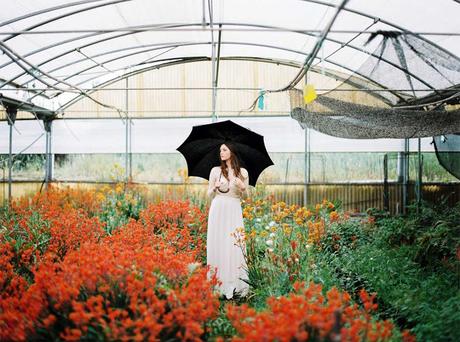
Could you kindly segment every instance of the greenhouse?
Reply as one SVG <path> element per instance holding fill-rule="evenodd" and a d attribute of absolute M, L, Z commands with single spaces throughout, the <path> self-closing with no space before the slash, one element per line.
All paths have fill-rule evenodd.
<path fill-rule="evenodd" d="M 2 173 L 0 195 L 0 341 L 56 340 L 365 341 L 458 341 L 460 321 L 460 14 L 460 1 L 335 0 L 243 1 L 210 0 L 166 1 L 128 0 L 18 0 L 4 3 L 0 23 L 0 165 Z"/>

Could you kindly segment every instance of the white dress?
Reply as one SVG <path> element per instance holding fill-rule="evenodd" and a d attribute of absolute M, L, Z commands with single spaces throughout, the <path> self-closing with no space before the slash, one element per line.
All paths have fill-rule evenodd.
<path fill-rule="evenodd" d="M 235 183 L 233 172 L 229 174 L 230 182 L 222 175 L 220 167 L 214 167 L 210 172 L 208 192 L 208 196 L 211 201 L 208 218 L 207 241 L 207 265 L 211 266 L 208 275 L 208 280 L 212 273 L 217 272 L 217 277 L 222 283 L 218 288 L 219 292 L 224 295 L 229 299 L 233 297 L 233 291 L 239 292 L 243 296 L 247 295 L 249 285 L 241 279 L 247 279 L 247 266 L 243 256 L 243 251 L 246 245 L 241 246 L 237 245 L 235 237 L 231 235 L 238 228 L 243 228 L 243 220 L 241 204 L 241 198 L 247 196 L 247 192 L 249 179 L 247 170 L 241 167 L 241 173 L 246 190 L 242 192 Z M 222 193 L 217 190 L 214 193 L 213 189 L 215 182 L 219 177 L 222 184 L 220 189 L 224 190 L 231 189 L 226 193 Z"/>

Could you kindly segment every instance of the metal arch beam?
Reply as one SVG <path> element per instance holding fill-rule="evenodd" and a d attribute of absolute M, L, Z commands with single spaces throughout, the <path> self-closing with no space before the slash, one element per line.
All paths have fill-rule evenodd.
<path fill-rule="evenodd" d="M 133 0 L 115 0 L 106 3 L 88 7 L 59 16 L 51 18 L 45 21 L 28 28 L 27 30 L 31 30 L 35 28 L 57 20 L 96 8 L 115 4 L 119 2 L 125 2 Z M 352 13 L 372 19 L 375 21 L 377 20 L 385 24 L 406 32 L 411 32 L 391 22 L 353 9 L 343 8 L 343 11 Z M 88 0 L 66 5 L 57 6 L 49 9 L 40 11 L 15 19 L 9 21 L 9 23 L 17 21 L 43 13 L 49 12 L 66 7 L 75 6 L 75 5 L 93 2 L 99 0 Z M 299 0 L 301 1 L 331 7 L 335 7 L 335 5 L 319 0 Z M 56 43 L 49 46 L 35 51 L 25 55 L 28 56 L 38 52 L 40 52 L 52 47 L 56 46 Z M 430 41 L 420 36 L 420 38 L 441 49 L 452 55 L 452 54 Z M 91 36 L 95 34 L 81 36 L 73 40 L 77 40 Z M 4 42 L 18 35 L 17 34 L 7 37 Z M 240 25 L 263 27 L 262 25 L 252 25 L 242 24 Z M 1 66 L 0 69 L 9 64 L 13 62 L 10 62 Z M 293 32 L 301 33 L 301 32 L 293 30 L 287 30 Z M 186 24 L 185 26 L 192 26 L 196 24 Z M 101 41 L 90 44 L 91 45 L 102 42 Z M 344 42 L 339 41 L 342 46 Z M 177 28 L 183 25 L 176 25 Z M 116 37 L 122 36 L 127 35 L 123 34 Z M 58 58 L 63 56 L 61 55 L 56 57 Z M 128 34 L 132 34 L 136 32 L 132 32 Z M 83 48 L 88 46 L 78 47 Z M 270 28 L 267 25 L 266 28 Z M 103 32 L 98 34 L 104 34 Z M 70 50 L 74 52 L 74 49 Z"/>
<path fill-rule="evenodd" d="M 103 7 L 123 2 L 132 1 L 130 0 L 114 0 L 109 2 L 88 7 L 71 12 L 55 17 L 49 19 L 26 29 L 28 31 L 51 22 L 83 12 L 89 11 L 96 8 Z M 55 10 L 87 3 L 98 1 L 99 0 L 87 0 L 80 2 L 57 6 L 45 10 L 39 11 L 8 21 L 10 23 L 34 16 L 43 13 L 51 12 Z M 360 11 L 346 8 L 343 8 L 344 11 L 352 13 L 372 19 L 375 21 L 377 20 L 385 24 L 406 32 L 411 32 L 402 27 L 386 20 L 370 15 Z M 317 0 L 299 0 L 306 2 L 331 7 L 336 7 L 332 4 Z M 439 48 L 460 61 L 456 56 L 450 53 L 433 42 L 421 36 L 419 37 L 434 46 Z M 405 71 L 405 72 L 418 80 L 430 88 L 433 89 L 430 85 L 412 74 Z M 3 43 L 15 37 L 20 34 L 13 34 L 4 39 Z M 345 46 L 353 47 L 346 43 Z M 85 37 L 92 36 L 90 35 L 85 35 Z M 4 86 L 5 82 L 0 87 L 0 88 Z M 343 45 L 344 42 L 338 43 Z M 4 66 L 3 64 L 0 69 Z M 50 98 L 45 95 L 45 97 Z M 10 81 L 13 81 L 15 78 Z M 2 24 L 1 26 L 6 24 Z"/>
<path fill-rule="evenodd" d="M 83 1 L 52 7 L 44 10 L 38 11 L 7 21 L 0 25 L 1 26 L 19 21 L 28 18 L 41 14 L 51 12 L 60 9 L 93 2 L 101 1 L 103 0 L 81 0 Z M 62 16 L 55 17 L 28 28 L 27 30 L 31 30 L 50 22 L 78 13 L 99 7 L 111 5 L 121 2 L 127 2 L 133 0 L 115 0 L 96 6 L 89 7 L 82 10 L 72 12 Z M 343 11 L 353 13 L 370 19 L 377 20 L 396 29 L 406 32 L 412 32 L 392 22 L 366 13 L 361 11 L 348 8 L 343 8 Z M 329 7 L 334 7 L 336 5 L 319 0 L 300 0 L 298 1 L 306 2 Z M 451 54 L 450 52 L 433 42 L 420 35 L 420 38 L 449 54 Z M 4 42 L 10 39 L 17 35 L 13 35 L 6 38 Z M 454 55 L 455 58 L 460 61 L 460 58 Z M 457 0 L 453 1 L 459 2 Z"/>
<path fill-rule="evenodd" d="M 380 22 L 393 27 L 403 32 L 412 33 L 411 31 L 404 28 L 394 23 L 379 17 L 373 16 L 368 14 L 361 11 L 356 10 L 348 8 L 343 8 L 343 11 L 352 13 L 369 18 L 370 19 L 377 20 Z M 438 48 L 446 53 L 455 57 L 460 62 L 460 58 L 454 55 L 445 49 L 433 42 L 419 35 L 418 37 L 423 40 L 435 47 Z M 331 7 L 335 7 L 335 5 L 319 0 L 297 0 L 299 1 L 312 3 L 319 4 L 325 6 Z M 456 1 L 458 0 L 453 0 Z"/>
<path fill-rule="evenodd" d="M 139 51 L 129 54 L 106 60 L 98 65 L 94 65 L 88 68 L 79 71 L 75 73 L 64 78 L 64 80 L 71 78 L 91 69 L 117 60 L 118 59 L 122 59 L 129 56 L 147 52 L 176 47 L 184 46 L 197 45 L 201 45 L 205 43 L 201 42 L 167 42 L 169 43 L 147 44 L 140 46 L 133 46 L 125 48 L 117 49 L 112 50 L 90 56 L 92 59 L 111 54 L 125 51 L 132 50 L 149 47 L 154 47 Z M 47 72 L 54 72 L 81 62 L 88 61 L 88 58 L 81 58 L 81 59 L 65 64 L 50 70 Z M 29 81 L 27 81 L 19 85 L 22 87 Z M 207 44 L 211 44 L 210 42 Z"/>
<path fill-rule="evenodd" d="M 165 48 L 174 47 L 196 45 L 207 45 L 212 44 L 209 42 L 193 42 L 195 43 L 173 44 L 170 46 L 165 46 L 160 48 L 156 48 L 138 51 L 102 62 L 102 64 L 106 64 L 120 59 L 147 52 Z M 220 44 L 229 45 L 234 45 L 253 46 L 280 50 L 294 53 L 306 56 L 308 53 L 296 50 L 278 47 L 273 45 L 252 43 L 240 42 L 223 42 Z M 366 76 L 336 62 L 324 60 L 331 64 L 338 66 L 358 75 L 379 86 L 387 90 L 387 87 L 373 80 Z M 93 65 L 85 69 L 81 70 L 77 73 L 69 76 L 64 79 L 65 81 L 81 73 L 85 72 L 94 68 L 98 67 L 100 65 Z M 78 86 L 86 82 L 90 81 L 99 77 L 100 76 L 96 76 L 96 77 L 88 79 L 77 84 L 76 85 Z M 403 100 L 403 98 L 398 93 L 390 91 L 391 93 L 397 97 Z M 176 57 L 172 59 L 178 59 L 181 57 Z M 58 84 L 57 81 L 54 85 Z M 158 62 L 163 60 L 157 60 Z M 140 64 L 136 65 L 133 66 L 142 65 Z M 35 96 L 31 98 L 32 100 Z"/>
<path fill-rule="evenodd" d="M 399 66 L 383 58 L 361 48 L 336 39 L 326 37 L 327 40 L 363 53 L 377 58 L 406 73 L 418 80 L 433 90 L 434 88 L 413 74 Z M 49 62 L 73 52 L 78 49 L 81 49 L 104 42 L 144 31 L 129 32 L 95 41 L 78 47 L 70 49 L 60 54 L 38 64 L 39 67 Z M 34 51 L 23 56 L 27 57 L 36 53 L 41 52 L 61 44 L 77 40 L 91 36 L 105 34 L 107 33 L 98 33 L 96 34 L 86 35 L 78 37 L 72 40 L 68 40 L 56 45 L 56 43 L 51 45 Z M 265 25 L 238 23 L 217 23 L 221 25 L 257 27 L 258 28 L 275 29 L 279 27 Z M 192 24 L 168 25 L 161 25 L 159 26 L 173 28 L 180 27 L 184 27 L 202 25 L 199 23 L 190 23 Z M 311 33 L 286 29 L 290 32 L 315 37 L 316 35 Z M 25 72 L 20 73 L 9 80 L 11 82 L 17 78 L 23 76 Z M 0 69 L 14 62 L 12 61 L 0 65 Z M 58 68 L 51 70 L 50 72 L 58 70 L 60 69 Z M 5 83 L 0 85 L 0 89 Z M 82 60 L 79 60 L 74 63 L 80 62 Z M 64 66 L 68 66 L 72 64 L 67 64 Z M 144 30 L 148 32 L 148 29 Z"/>
<path fill-rule="evenodd" d="M 75 2 L 61 5 L 60 5 L 49 8 L 42 10 L 37 11 L 18 17 L 5 21 L 0 23 L 0 27 L 4 26 L 26 19 L 30 18 L 34 16 L 50 12 L 61 9 L 75 6 L 88 3 L 100 1 L 104 1 L 102 0 L 83 0 Z"/>
<path fill-rule="evenodd" d="M 162 60 L 163 63 L 133 71 L 129 73 L 115 77 L 115 78 L 107 81 L 92 90 L 88 91 L 88 94 L 95 92 L 102 88 L 106 87 L 122 79 L 153 70 L 162 68 L 181 64 L 205 61 L 210 61 L 210 57 L 205 56 L 201 57 L 180 57 Z M 277 60 L 257 57 L 221 57 L 221 60 L 245 60 L 283 65 L 295 67 L 300 67 L 302 63 L 298 63 L 290 61 Z M 70 100 L 57 109 L 56 112 L 62 111 L 82 98 L 82 95 L 77 95 L 76 97 Z M 329 77 L 334 77 L 343 81 L 350 83 L 349 79 L 336 74 L 331 71 L 326 71 Z M 399 98 L 403 99 L 397 94 L 373 81 L 371 82 L 389 91 Z M 382 100 L 387 102 L 389 101 L 376 94 L 372 94 Z M 314 66 L 311 71 L 319 73 L 321 72 Z M 360 85 L 353 82 L 352 86 L 360 87 Z"/>
<path fill-rule="evenodd" d="M 74 11 L 60 16 L 49 19 L 48 20 L 28 28 L 27 30 L 31 30 L 35 28 L 50 22 L 57 20 L 79 13 L 101 7 L 115 4 L 121 2 L 132 1 L 130 0 L 117 0 L 101 4 Z M 394 24 L 379 18 L 374 17 L 362 12 L 355 10 L 344 8 L 343 10 L 363 16 L 376 20 L 378 19 L 381 22 L 407 32 L 411 32 L 407 30 Z M 67 6 L 58 6 L 48 10 L 49 11 L 43 11 L 40 13 L 50 12 L 56 9 L 70 6 L 75 5 L 97 1 L 98 0 L 89 0 L 81 2 L 70 4 Z M 300 0 L 306 2 L 313 3 L 325 6 L 333 7 L 334 5 L 317 0 Z M 420 81 L 432 89 L 432 87 L 422 80 L 418 78 L 411 74 L 412 76 Z M 6 41 L 16 36 L 17 35 L 12 35 L 3 40 Z M 344 42 L 339 41 L 335 41 L 337 43 L 343 45 Z M 31 14 L 25 17 L 30 17 L 37 14 Z M 432 45 L 436 46 L 437 45 L 427 40 Z M 369 54 L 367 51 L 359 50 L 365 53 Z M 249 25 L 245 24 L 248 26 L 258 26 L 256 25 Z M 83 35 L 87 37 L 92 35 Z M 353 48 L 355 48 L 351 45 L 347 45 Z M 134 34 L 132 32 L 126 34 Z M 333 41 L 331 38 L 327 40 Z M 293 33 L 297 31 L 292 30 Z M 306 35 L 308 33 L 302 32 Z M 77 38 L 81 40 L 81 37 Z M 112 40 L 113 38 L 107 38 Z M 24 19 L 24 16 L 21 18 Z M 404 69 L 398 68 L 402 70 Z"/>
<path fill-rule="evenodd" d="M 356 46 L 349 44 L 345 44 L 345 42 L 338 40 L 332 38 L 326 37 L 326 40 L 333 42 L 340 45 L 344 45 L 350 48 L 368 55 L 379 59 L 400 70 L 416 79 L 429 88 L 434 90 L 434 87 L 429 84 L 415 75 L 399 66 L 381 57 L 376 55 L 372 52 L 370 52 Z M 128 35 L 134 34 L 137 32 L 129 32 L 121 35 L 116 36 L 112 37 L 108 37 L 98 41 L 87 44 L 77 48 L 82 49 L 89 46 L 94 45 L 113 39 Z M 219 23 L 224 25 L 245 26 L 263 28 L 268 28 L 266 29 L 275 28 L 274 26 L 251 24 L 231 23 Z M 42 66 L 48 62 L 56 59 L 75 51 L 75 48 L 74 48 L 59 55 L 49 59 L 39 64 L 38 66 Z M 314 36 L 316 35 L 306 32 L 300 32 L 293 30 L 290 32 L 298 33 L 309 36 Z M 195 26 L 199 24 L 184 24 L 180 25 L 174 25 L 173 27 L 191 26 Z M 18 75 L 9 80 L 13 81 L 17 78 L 22 76 L 26 73 L 24 72 Z M 348 70 L 351 70 L 345 66 L 340 64 L 340 66 Z M 79 63 L 82 60 L 79 60 L 73 63 Z M 59 70 L 59 68 L 56 68 L 51 71 Z M 72 65 L 71 63 L 64 66 Z M 73 74 L 75 75 L 79 73 Z"/>
<path fill-rule="evenodd" d="M 157 65 L 137 70 L 132 72 L 115 78 L 117 80 L 132 76 L 142 72 L 178 64 L 200 61 L 207 61 L 211 59 L 207 57 L 198 57 L 196 61 L 193 56 L 189 58 L 183 57 L 168 58 L 170 59 L 157 60 L 157 62 L 166 62 L 163 64 Z M 300 67 L 302 63 L 298 63 L 291 61 L 284 61 L 252 56 L 253 57 L 226 57 L 220 59 L 227 60 L 245 60 L 263 62 L 286 65 L 296 67 Z M 375 81 L 368 79 L 365 75 L 355 72 L 358 75 L 375 85 L 391 93 L 396 97 L 405 102 L 406 102 L 406 99 L 396 92 Z M 336 78 L 351 84 L 355 87 L 365 89 L 358 84 L 350 81 L 349 78 L 345 78 L 331 71 L 326 71 L 327 76 Z M 333 62 L 327 62 L 343 68 L 349 71 L 353 72 L 353 70 L 349 68 L 341 66 L 337 63 Z M 392 105 L 388 100 L 376 94 L 372 94 L 390 105 Z M 91 78 L 77 84 L 78 85 L 88 82 L 99 77 L 100 76 L 98 76 Z M 320 73 L 315 66 L 313 68 L 313 72 Z M 106 82 L 112 83 L 112 80 Z M 108 83 L 104 83 L 105 86 Z"/>
<path fill-rule="evenodd" d="M 103 0 L 81 0 L 83 1 L 52 7 L 44 10 L 38 11 L 16 18 L 12 19 L 1 24 L 0 27 L 4 25 L 9 24 L 28 18 L 41 14 L 51 12 L 60 9 L 93 2 L 101 1 Z M 106 3 L 95 6 L 88 7 L 80 10 L 68 13 L 66 15 L 54 17 L 31 27 L 25 30 L 31 30 L 56 20 L 96 8 L 115 4 L 119 2 L 127 2 L 133 0 L 113 0 Z M 348 8 L 343 8 L 342 11 L 353 13 L 371 19 L 376 20 L 402 31 L 411 33 L 412 32 L 394 23 L 379 17 L 373 16 L 361 11 Z M 298 1 L 306 2 L 329 7 L 334 7 L 336 5 L 319 0 L 300 0 Z M 450 52 L 433 42 L 421 36 L 418 36 L 423 40 L 445 52 L 452 55 Z M 4 42 L 18 35 L 19 34 L 8 36 L 5 40 Z M 453 55 L 456 59 L 460 61 L 459 57 Z M 457 2 L 457 0 L 453 0 Z"/>
<path fill-rule="evenodd" d="M 97 8 L 115 4 L 120 2 L 133 1 L 131 0 L 112 0 L 112 1 L 105 3 L 92 6 L 70 12 L 65 14 L 50 18 L 44 21 L 29 27 L 23 31 L 30 31 L 38 27 L 45 25 L 54 21 L 74 15 L 79 13 L 88 11 Z M 77 5 L 82 4 L 93 2 L 102 1 L 103 0 L 88 0 L 84 1 L 80 1 L 79 3 L 73 3 L 65 5 L 57 6 L 44 10 L 34 12 L 28 15 L 23 16 L 10 20 L 8 24 L 21 20 L 29 18 L 36 15 L 51 12 L 60 9 L 68 7 L 72 7 Z M 6 42 L 11 39 L 19 35 L 21 35 L 16 33 L 9 36 L 1 41 Z"/>

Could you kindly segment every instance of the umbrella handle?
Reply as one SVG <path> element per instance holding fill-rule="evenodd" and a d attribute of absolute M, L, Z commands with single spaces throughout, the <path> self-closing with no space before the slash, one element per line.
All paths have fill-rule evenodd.
<path fill-rule="evenodd" d="M 229 188 L 225 191 L 220 190 L 220 189 L 218 186 L 217 189 L 218 191 L 222 193 L 228 193 L 230 190 L 230 185 Z M 222 174 L 221 172 L 219 179 L 220 182 L 222 175 Z"/>

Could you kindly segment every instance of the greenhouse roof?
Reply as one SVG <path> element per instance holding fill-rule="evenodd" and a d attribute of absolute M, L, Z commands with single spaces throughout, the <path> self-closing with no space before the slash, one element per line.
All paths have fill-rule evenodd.
<path fill-rule="evenodd" d="M 198 60 L 209 60 L 213 62 L 209 86 L 218 87 L 219 59 L 234 58 L 290 63 L 299 67 L 299 74 L 288 84 L 279 84 L 278 90 L 289 90 L 302 80 L 307 70 L 330 70 L 360 76 L 375 85 L 393 92 L 409 92 L 436 93 L 440 90 L 450 88 L 449 97 L 458 85 L 457 73 L 452 79 L 444 76 L 435 81 L 426 75 L 426 71 L 413 69 L 386 59 L 386 55 L 378 54 L 378 48 L 383 40 L 381 36 L 368 40 L 379 32 L 401 32 L 415 35 L 423 48 L 429 47 L 456 67 L 448 67 L 458 73 L 460 49 L 459 2 L 452 0 L 415 0 L 402 2 L 397 0 L 294 0 L 285 1 L 199 0 L 180 1 L 118 0 L 87 0 L 75 1 L 53 0 L 18 0 L 3 3 L 0 27 L 0 47 L 3 53 L 0 57 L 0 92 L 6 97 L 20 100 L 30 106 L 39 105 L 57 111 L 76 98 L 88 95 L 91 90 L 126 75 L 162 66 Z M 368 59 L 376 59 L 408 78 L 412 89 L 395 89 L 390 83 L 386 84 L 368 74 L 356 73 Z"/>

